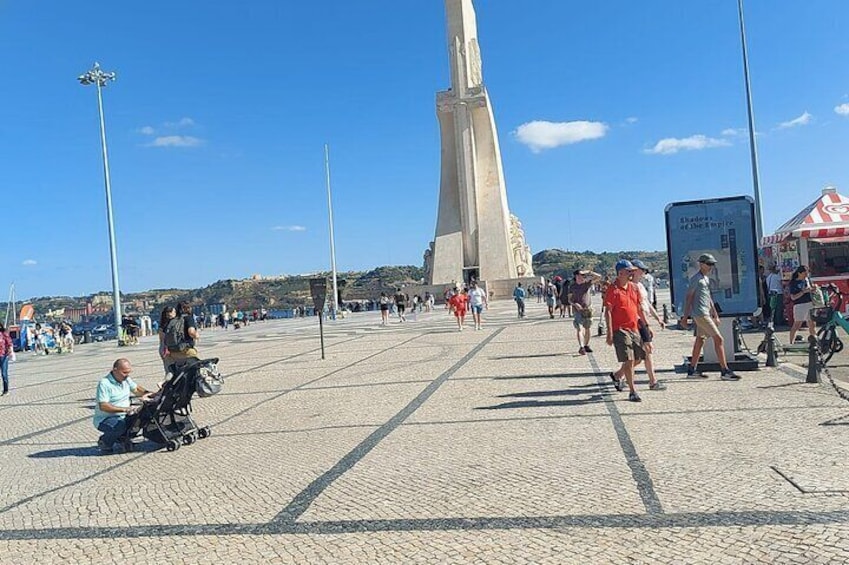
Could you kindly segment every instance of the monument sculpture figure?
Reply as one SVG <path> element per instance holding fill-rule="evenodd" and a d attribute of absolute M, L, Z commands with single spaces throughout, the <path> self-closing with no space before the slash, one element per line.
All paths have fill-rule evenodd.
<path fill-rule="evenodd" d="M 518 222 L 519 229 L 512 231 L 499 145 L 492 107 L 483 81 L 480 49 L 478 44 L 476 17 L 472 0 L 445 0 L 451 75 L 451 89 L 437 93 L 437 113 L 441 134 L 441 179 L 436 231 L 428 259 L 428 284 L 438 284 L 469 279 L 500 280 L 533 275 L 529 250 Z"/>

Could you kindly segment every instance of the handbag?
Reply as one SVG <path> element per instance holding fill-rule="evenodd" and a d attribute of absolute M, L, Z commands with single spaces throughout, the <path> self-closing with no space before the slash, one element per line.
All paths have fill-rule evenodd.
<path fill-rule="evenodd" d="M 198 372 L 195 383 L 195 386 L 198 396 L 204 398 L 212 396 L 220 392 L 225 378 L 219 372 L 215 363 L 209 363 L 198 368 Z"/>
<path fill-rule="evenodd" d="M 638 321 L 638 328 L 641 339 L 643 343 L 650 343 L 652 340 L 652 336 L 650 331 L 647 325 L 640 318 Z"/>

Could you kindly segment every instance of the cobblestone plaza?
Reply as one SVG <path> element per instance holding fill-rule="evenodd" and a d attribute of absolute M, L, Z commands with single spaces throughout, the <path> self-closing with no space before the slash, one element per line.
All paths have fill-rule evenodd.
<path fill-rule="evenodd" d="M 827 385 L 804 384 L 804 373 L 789 365 L 744 374 L 741 382 L 685 379 L 679 365 L 692 344 L 690 333 L 670 330 L 656 333 L 656 364 L 667 391 L 649 391 L 644 372 L 637 373 L 643 403 L 631 403 L 613 388 L 606 373 L 616 366 L 613 350 L 594 336 L 592 354 L 579 357 L 571 320 L 549 320 L 542 305 L 530 300 L 527 319 L 516 320 L 513 302 L 496 302 L 484 315 L 484 330 L 459 332 L 443 308 L 380 328 L 378 313 L 357 314 L 326 325 L 326 360 L 321 360 L 316 319 L 269 321 L 235 331 L 204 331 L 201 354 L 220 358 L 227 381 L 221 394 L 193 402 L 196 421 L 212 426 L 212 437 L 170 453 L 146 442 L 133 453 L 99 455 L 92 420 L 94 387 L 117 356 L 127 356 L 135 366 L 134 380 L 148 389 L 163 377 L 154 337 L 120 350 L 113 342 L 80 346 L 75 354 L 22 359 L 11 367 L 12 391 L 0 401 L 0 470 L 0 563 L 558 563 L 849 563 L 849 425 L 839 425 L 849 408 Z"/>

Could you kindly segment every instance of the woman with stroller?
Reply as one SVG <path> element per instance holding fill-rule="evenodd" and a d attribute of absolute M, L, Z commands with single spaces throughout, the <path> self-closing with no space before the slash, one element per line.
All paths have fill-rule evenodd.
<path fill-rule="evenodd" d="M 165 366 L 166 374 L 170 372 L 170 367 L 175 364 L 179 364 L 189 359 L 199 359 L 196 344 L 198 334 L 189 305 L 181 302 L 177 304 L 176 308 L 167 307 L 163 309 L 160 322 L 160 345 L 159 352 Z"/>

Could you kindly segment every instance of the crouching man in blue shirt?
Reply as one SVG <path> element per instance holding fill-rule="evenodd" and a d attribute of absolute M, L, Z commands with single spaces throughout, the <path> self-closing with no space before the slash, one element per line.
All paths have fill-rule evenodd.
<path fill-rule="evenodd" d="M 101 379 L 96 389 L 95 408 L 93 422 L 95 427 L 104 434 L 98 439 L 98 446 L 102 453 L 109 453 L 113 451 L 113 446 L 120 437 L 125 434 L 132 421 L 128 416 L 133 416 L 136 412 L 130 405 L 130 394 L 145 397 L 152 394 L 136 383 L 129 377 L 133 369 L 128 359 L 120 358 L 115 361 L 111 372 Z"/>

